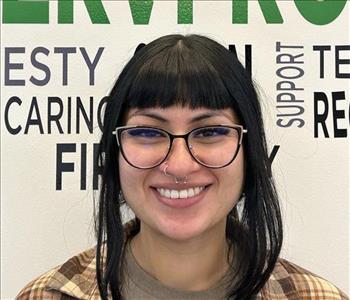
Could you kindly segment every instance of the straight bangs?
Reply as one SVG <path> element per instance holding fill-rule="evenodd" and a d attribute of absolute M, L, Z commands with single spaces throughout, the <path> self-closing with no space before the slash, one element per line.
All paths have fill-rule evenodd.
<path fill-rule="evenodd" d="M 232 97 L 226 88 L 222 78 L 212 62 L 205 57 L 195 51 L 188 49 L 181 40 L 175 45 L 162 49 L 148 49 L 148 55 L 147 62 L 142 64 L 139 68 L 130 88 L 124 104 L 126 108 L 146 108 L 155 107 L 166 108 L 175 105 L 193 108 L 225 109 L 233 106 Z M 150 56 L 149 52 L 157 52 Z"/>

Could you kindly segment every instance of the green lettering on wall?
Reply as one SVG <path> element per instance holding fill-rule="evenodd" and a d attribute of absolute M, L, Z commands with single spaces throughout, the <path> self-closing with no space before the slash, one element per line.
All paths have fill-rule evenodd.
<path fill-rule="evenodd" d="M 146 25 L 144 24 L 149 24 L 150 17 L 153 5 L 153 0 L 129 0 L 129 4 L 134 24 L 141 24 Z"/>
<path fill-rule="evenodd" d="M 248 4 L 247 0 L 232 0 L 232 23 L 241 24 L 247 24 L 248 22 Z"/>
<path fill-rule="evenodd" d="M 261 10 L 265 19 L 266 23 L 271 24 L 279 24 L 283 23 L 283 19 L 281 15 L 280 11 L 276 3 L 276 0 L 258 0 Z M 248 24 L 248 0 L 232 0 L 232 24 Z"/>
<path fill-rule="evenodd" d="M 58 3 L 58 23 L 67 24 L 72 24 L 73 22 L 73 1 L 69 0 L 59 0 Z"/>
<path fill-rule="evenodd" d="M 192 24 L 193 22 L 193 0 L 178 0 L 178 24 Z"/>
<path fill-rule="evenodd" d="M 21 24 L 25 23 L 40 24 L 49 24 L 49 1 L 41 1 L 43 0 L 36 1 L 14 0 L 4 0 L 2 4 L 3 13 L 2 16 L 3 23 L 14 23 Z"/>
<path fill-rule="evenodd" d="M 311 23 L 317 25 L 323 25 L 328 24 L 336 19 L 339 15 L 343 9 L 347 1 L 348 0 L 307 0 L 309 1 L 301 0 L 295 0 L 295 4 L 297 8 L 304 18 Z"/>
<path fill-rule="evenodd" d="M 93 24 L 110 24 L 109 20 L 101 0 L 84 0 L 84 3 L 87 10 L 90 18 Z M 66 23 L 73 24 L 73 0 L 58 0 L 58 23 Z"/>

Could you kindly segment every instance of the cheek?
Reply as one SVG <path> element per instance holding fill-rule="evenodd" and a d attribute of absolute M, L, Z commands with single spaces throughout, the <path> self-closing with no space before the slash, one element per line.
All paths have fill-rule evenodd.
<path fill-rule="evenodd" d="M 135 207 L 136 202 L 140 202 L 143 194 L 142 190 L 144 185 L 143 184 L 145 180 L 146 172 L 145 170 L 140 170 L 135 168 L 131 166 L 121 157 L 119 157 L 119 173 L 121 188 L 125 199 L 131 208 Z"/>
<path fill-rule="evenodd" d="M 138 186 L 136 185 L 137 177 L 134 173 L 136 171 L 132 170 L 135 169 L 129 165 L 120 155 L 119 157 L 119 175 L 121 186 L 122 191 L 126 199 L 130 199 L 130 194 L 133 188 L 135 189 Z"/>
<path fill-rule="evenodd" d="M 240 198 L 243 191 L 244 184 L 245 178 L 245 166 L 243 154 L 240 154 L 232 164 L 228 168 L 222 176 L 221 176 L 223 184 L 223 195 L 225 199 L 229 202 L 228 205 L 231 205 L 231 209 L 235 205 Z"/>

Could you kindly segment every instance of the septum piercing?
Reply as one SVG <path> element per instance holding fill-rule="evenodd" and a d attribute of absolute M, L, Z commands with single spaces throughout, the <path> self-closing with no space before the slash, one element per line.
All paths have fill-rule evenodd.
<path fill-rule="evenodd" d="M 174 177 L 175 181 L 176 184 L 183 183 L 183 184 L 187 184 L 188 180 L 187 176 L 183 177 L 178 177 L 171 175 L 169 175 L 166 171 L 168 167 L 168 166 L 165 162 L 165 166 L 163 170 L 163 171 L 165 175 L 165 176 L 170 177 Z"/>
<path fill-rule="evenodd" d="M 175 183 L 178 184 L 180 183 L 187 184 L 188 180 L 187 182 L 187 176 L 181 178 L 175 177 Z"/>

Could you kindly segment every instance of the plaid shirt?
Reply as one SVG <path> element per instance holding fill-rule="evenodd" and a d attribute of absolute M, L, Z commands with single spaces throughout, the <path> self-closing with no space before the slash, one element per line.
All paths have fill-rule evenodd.
<path fill-rule="evenodd" d="M 30 283 L 24 288 L 16 298 L 18 300 L 24 300 L 31 299 L 36 300 L 43 299 L 47 300 L 82 299 L 96 300 L 101 298 L 99 292 L 96 279 L 96 265 L 95 248 L 92 248 L 70 259 L 62 265 L 51 270 Z M 350 299 L 345 294 L 332 284 L 324 279 L 284 259 L 279 259 L 269 279 L 262 290 L 257 294 L 257 299 L 292 299 L 323 300 Z M 128 224 L 125 231 L 128 235 Z"/>

